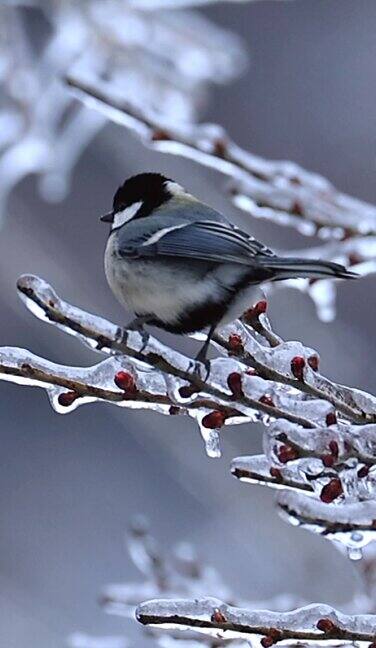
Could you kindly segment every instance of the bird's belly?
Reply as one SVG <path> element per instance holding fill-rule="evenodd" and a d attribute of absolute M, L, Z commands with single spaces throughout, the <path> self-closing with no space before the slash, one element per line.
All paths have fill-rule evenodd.
<path fill-rule="evenodd" d="M 203 276 L 198 267 L 184 266 L 180 263 L 171 263 L 143 260 L 118 260 L 114 262 L 111 258 L 106 256 L 105 267 L 107 280 L 113 292 L 119 301 L 128 309 L 140 315 L 151 315 L 154 319 L 173 327 L 184 319 L 185 313 L 197 305 L 201 305 L 220 298 L 221 289 L 215 277 Z M 202 327 L 207 326 L 211 322 L 205 322 Z"/>
<path fill-rule="evenodd" d="M 151 316 L 155 325 L 177 333 L 187 333 L 200 330 L 218 322 L 225 323 L 238 317 L 253 302 L 248 285 L 248 270 L 243 266 L 232 264 L 215 265 L 191 260 L 184 263 L 180 260 L 165 260 L 120 259 L 113 254 L 105 253 L 105 271 L 108 282 L 113 292 L 122 305 L 140 316 L 144 315 Z"/>

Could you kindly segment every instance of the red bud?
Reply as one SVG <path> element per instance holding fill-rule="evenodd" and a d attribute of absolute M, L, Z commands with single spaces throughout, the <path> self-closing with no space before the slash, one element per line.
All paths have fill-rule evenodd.
<path fill-rule="evenodd" d="M 270 648 L 275 642 L 273 638 L 273 637 L 268 635 L 268 636 L 263 637 L 261 640 L 261 644 L 263 647 L 264 648 Z"/>
<path fill-rule="evenodd" d="M 224 412 L 217 410 L 215 410 L 204 416 L 202 420 L 202 424 L 205 428 L 212 429 L 217 429 L 221 428 L 224 424 L 226 418 Z"/>
<path fill-rule="evenodd" d="M 354 252 L 348 255 L 348 258 L 350 266 L 355 265 L 361 262 L 362 261 L 362 257 L 358 254 Z"/>
<path fill-rule="evenodd" d="M 320 498 L 323 502 L 328 504 L 333 502 L 336 499 L 343 493 L 343 489 L 342 484 L 339 478 L 332 478 L 329 483 L 324 486 L 320 494 Z"/>
<path fill-rule="evenodd" d="M 305 358 L 301 356 L 295 356 L 291 361 L 291 370 L 294 377 L 301 381 L 305 380 L 304 379 L 304 376 Z"/>
<path fill-rule="evenodd" d="M 161 129 L 158 129 L 154 131 L 152 135 L 152 141 L 167 141 L 171 139 L 171 138 L 167 132 Z"/>
<path fill-rule="evenodd" d="M 270 407 L 275 407 L 274 401 L 273 400 L 270 395 L 266 394 L 264 394 L 259 398 L 259 402 Z"/>
<path fill-rule="evenodd" d="M 212 623 L 223 624 L 227 622 L 227 618 L 219 608 L 216 608 L 213 613 L 211 617 L 211 621 Z"/>
<path fill-rule="evenodd" d="M 190 398 L 193 394 L 197 393 L 197 388 L 192 385 L 185 385 L 179 388 L 179 393 L 182 398 Z"/>
<path fill-rule="evenodd" d="M 315 355 L 311 355 L 307 360 L 307 361 L 309 365 L 313 371 L 318 371 L 319 365 L 319 357 Z"/>
<path fill-rule="evenodd" d="M 339 452 L 339 447 L 337 441 L 333 440 L 332 439 L 329 443 L 329 449 L 332 454 L 333 455 L 338 456 Z"/>
<path fill-rule="evenodd" d="M 182 409 L 177 406 L 173 406 L 175 405 L 171 406 L 170 406 L 169 410 L 169 414 L 174 416 L 175 415 L 179 415 L 181 410 Z"/>
<path fill-rule="evenodd" d="M 126 371 L 119 371 L 115 374 L 114 381 L 117 387 L 122 390 L 128 394 L 134 394 L 137 390 L 135 380 L 132 374 Z"/>
<path fill-rule="evenodd" d="M 333 411 L 334 412 L 329 412 L 326 416 L 326 425 L 329 426 L 333 425 L 337 423 L 337 417 L 335 412 Z"/>
<path fill-rule="evenodd" d="M 270 475 L 274 478 L 280 481 L 283 479 L 281 470 L 275 467 L 271 467 L 270 470 Z"/>
<path fill-rule="evenodd" d="M 323 632 L 328 633 L 332 632 L 336 627 L 332 620 L 328 618 L 322 618 L 317 622 L 316 626 L 319 630 Z"/>
<path fill-rule="evenodd" d="M 224 158 L 226 157 L 227 148 L 226 143 L 226 141 L 222 139 L 217 139 L 214 144 L 214 154 L 219 157 Z"/>
<path fill-rule="evenodd" d="M 298 202 L 294 202 L 291 208 L 291 212 L 296 215 L 300 216 L 304 216 L 304 211 L 302 205 Z"/>
<path fill-rule="evenodd" d="M 267 311 L 267 301 L 265 300 L 260 300 L 255 304 L 254 309 L 255 313 L 257 317 L 263 314 Z"/>
<path fill-rule="evenodd" d="M 64 392 L 59 394 L 58 399 L 59 404 L 64 407 L 68 407 L 73 404 L 74 401 L 78 398 L 79 398 L 79 394 L 76 391 L 72 390 L 73 391 Z"/>
<path fill-rule="evenodd" d="M 368 474 L 370 469 L 369 466 L 365 465 L 358 470 L 357 474 L 359 478 L 365 478 Z"/>
<path fill-rule="evenodd" d="M 249 308 L 243 315 L 243 319 L 248 323 L 252 324 L 252 321 L 259 318 L 260 315 L 265 313 L 267 309 L 267 301 L 265 300 L 260 300 L 260 301 L 256 303 L 253 307 Z"/>
<path fill-rule="evenodd" d="M 298 453 L 296 449 L 291 446 L 287 444 L 281 446 L 278 450 L 278 458 L 280 462 L 284 464 L 290 461 L 292 461 L 298 458 Z"/>
<path fill-rule="evenodd" d="M 228 375 L 227 382 L 228 386 L 234 397 L 239 398 L 243 396 L 242 383 L 241 377 L 240 373 L 236 372 L 233 372 Z"/>
<path fill-rule="evenodd" d="M 329 468 L 333 466 L 335 462 L 335 456 L 332 454 L 326 454 L 328 455 L 323 455 L 321 458 L 323 462 L 324 466 Z"/>
<path fill-rule="evenodd" d="M 229 346 L 231 351 L 234 353 L 240 353 L 244 350 L 243 343 L 241 336 L 237 334 L 230 334 L 228 342 L 229 342 Z"/>

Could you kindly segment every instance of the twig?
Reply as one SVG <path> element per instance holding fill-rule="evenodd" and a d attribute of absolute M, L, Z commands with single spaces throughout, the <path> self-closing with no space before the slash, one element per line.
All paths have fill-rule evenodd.
<path fill-rule="evenodd" d="M 211 384 L 208 380 L 203 380 L 196 371 L 187 371 L 167 360 L 163 353 L 162 344 L 154 345 L 151 336 L 145 347 L 139 334 L 138 336 L 139 348 L 128 342 L 129 338 L 129 332 L 118 328 L 104 320 L 96 319 L 97 328 L 93 328 L 88 322 L 93 322 L 93 317 L 83 312 L 64 304 L 46 283 L 35 277 L 29 276 L 23 276 L 18 281 L 18 289 L 22 295 L 33 301 L 42 311 L 49 322 L 57 324 L 67 332 L 75 333 L 87 339 L 94 340 L 100 350 L 107 348 L 146 363 L 155 368 L 165 373 L 185 381 L 192 385 L 197 392 L 208 394 L 225 403 L 231 408 L 238 404 L 256 411 L 261 411 L 274 419 L 281 418 L 291 421 L 305 428 L 312 428 L 317 426 L 314 422 L 281 409 L 240 394 L 236 398 Z M 45 300 L 38 290 L 38 282 L 44 286 L 44 292 L 48 291 L 49 298 Z M 79 319 L 70 314 L 65 314 L 64 309 L 71 313 L 80 313 Z M 162 351 L 158 353 L 154 350 L 158 347 Z M 166 356 L 171 355 L 165 348 Z M 191 362 L 184 358 L 186 365 Z M 102 328 L 98 328 L 98 324 L 103 324 Z M 133 336 L 138 335 L 132 331 Z"/>
<path fill-rule="evenodd" d="M 232 178 L 231 194 L 236 206 L 256 216 L 294 226 L 304 234 L 322 234 L 338 238 L 338 228 L 342 228 L 344 236 L 367 235 L 376 233 L 376 210 L 374 206 L 340 193 L 326 180 L 319 175 L 310 173 L 289 162 L 271 162 L 246 152 L 234 144 L 220 126 L 211 124 L 193 125 L 179 127 L 162 120 L 150 111 L 145 112 L 129 103 L 113 96 L 99 79 L 87 80 L 68 75 L 65 80 L 83 102 L 105 114 L 107 118 L 124 126 L 139 135 L 145 143 L 160 151 L 192 159 L 203 165 L 214 169 Z"/>
<path fill-rule="evenodd" d="M 243 349 L 238 355 L 239 359 L 246 365 L 255 369 L 258 375 L 264 379 L 294 387 L 298 390 L 314 398 L 328 401 L 349 420 L 357 424 L 363 424 L 376 421 L 376 416 L 362 413 L 355 403 L 351 405 L 343 401 L 346 399 L 353 400 L 351 394 L 350 389 L 333 383 L 321 375 L 317 374 L 321 384 L 321 388 L 316 387 L 304 381 L 282 373 L 261 363 L 247 350 Z M 231 347 L 228 340 L 218 333 L 213 336 L 213 341 L 231 353 Z"/>
<path fill-rule="evenodd" d="M 227 638 L 239 637 L 253 642 L 255 638 L 259 637 L 264 648 L 280 642 L 318 642 L 330 645 L 340 642 L 346 643 L 359 642 L 374 642 L 376 638 L 376 617 L 366 616 L 347 616 L 328 606 L 321 605 L 302 608 L 285 613 L 278 613 L 264 610 L 253 612 L 229 606 L 216 599 L 186 600 L 162 600 L 143 603 L 136 609 L 136 618 L 141 624 L 171 628 L 192 629 L 218 637 Z"/>

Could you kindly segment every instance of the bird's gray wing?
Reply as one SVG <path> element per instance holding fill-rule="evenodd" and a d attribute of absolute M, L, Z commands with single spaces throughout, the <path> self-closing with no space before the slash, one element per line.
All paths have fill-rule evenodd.
<path fill-rule="evenodd" d="M 248 265 L 252 264 L 257 256 L 274 256 L 273 252 L 244 232 L 225 222 L 206 220 L 199 221 L 188 223 L 180 223 L 160 228 L 147 236 L 142 242 L 138 240 L 136 245 L 134 240 L 122 245 L 119 250 L 121 256 L 137 258 L 148 258 L 164 256 L 180 257 L 221 263 L 228 262 Z"/>

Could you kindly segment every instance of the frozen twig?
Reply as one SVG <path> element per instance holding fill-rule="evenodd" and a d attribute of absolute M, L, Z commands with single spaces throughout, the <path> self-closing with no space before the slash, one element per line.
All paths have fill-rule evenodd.
<path fill-rule="evenodd" d="M 139 622 L 153 627 L 189 629 L 215 637 L 247 640 L 254 645 L 255 640 L 259 640 L 264 648 L 281 642 L 314 644 L 318 642 L 322 645 L 334 645 L 359 642 L 363 645 L 373 643 L 376 638 L 376 617 L 364 615 L 352 616 L 343 614 L 326 605 L 312 605 L 285 613 L 262 610 L 253 612 L 229 606 L 217 599 L 206 598 L 199 600 L 156 600 L 144 603 L 137 608 L 136 615 Z"/>
<path fill-rule="evenodd" d="M 301 527 L 330 539 L 338 542 L 347 548 L 350 558 L 357 560 L 361 559 L 363 548 L 376 540 L 376 500 L 370 501 L 339 504 L 332 504 L 324 503 L 295 492 L 281 492 L 277 500 L 279 511 L 284 518 L 295 526 Z"/>
<path fill-rule="evenodd" d="M 76 91 L 84 102 L 102 112 L 110 119 L 125 126 L 142 137 L 143 141 L 159 151 L 190 158 L 232 178 L 231 193 L 236 205 L 255 216 L 294 226 L 307 235 L 322 234 L 326 238 L 331 235 L 335 240 L 343 236 L 368 235 L 376 233 L 376 207 L 338 192 L 329 182 L 319 175 L 308 172 L 291 162 L 267 161 L 243 150 L 233 143 L 218 124 L 201 124 L 175 125 L 167 120 L 158 120 L 151 111 L 136 110 L 124 100 L 117 100 L 100 81 L 94 84 L 90 81 L 70 75 L 66 80 L 69 86 Z"/>
<path fill-rule="evenodd" d="M 291 489 L 295 491 L 303 491 L 309 494 L 314 494 L 314 490 L 312 486 L 304 480 L 297 467 L 288 465 L 282 469 L 270 467 L 270 462 L 265 455 L 255 455 L 253 456 L 244 456 L 233 459 L 231 466 L 231 471 L 233 475 L 241 481 L 247 482 L 253 484 L 259 484 L 278 489 Z"/>
<path fill-rule="evenodd" d="M 32 276 L 22 276 L 18 282 L 18 289 L 21 295 L 26 298 L 32 312 L 46 321 L 55 324 L 66 332 L 78 336 L 92 348 L 102 351 L 109 351 L 121 353 L 147 363 L 162 371 L 189 382 L 200 391 L 206 391 L 230 401 L 231 397 L 223 394 L 194 372 L 182 369 L 180 365 L 187 365 L 188 361 L 177 354 L 171 356 L 175 362 L 169 360 L 170 352 L 158 342 L 159 352 L 155 352 L 156 343 L 150 338 L 145 348 L 140 342 L 136 333 L 132 333 L 128 336 L 122 329 L 102 319 L 86 313 L 63 302 L 46 282 Z M 347 416 L 358 423 L 373 419 L 372 408 L 376 407 L 373 397 L 359 392 L 358 401 L 363 396 L 364 402 L 363 407 L 368 406 L 368 414 L 363 413 L 353 396 L 357 391 L 337 385 L 322 377 L 310 367 L 309 362 L 317 361 L 317 357 L 312 350 L 304 350 L 303 346 L 296 343 L 286 343 L 275 349 L 269 349 L 259 344 L 249 331 L 242 327 L 240 333 L 246 335 L 245 341 L 236 350 L 236 356 L 243 364 L 253 367 L 262 379 L 293 387 L 317 399 L 327 400 Z M 308 356 L 303 380 L 299 380 L 292 375 L 288 360 L 292 356 L 291 345 L 293 344 Z M 215 339 L 228 352 L 233 352 L 230 336 L 234 330 L 237 336 L 236 324 L 225 329 L 225 334 L 217 335 Z M 261 402 L 261 410 L 276 417 L 280 408 Z M 253 407 L 256 403 L 239 393 L 237 397 L 238 402 Z M 303 419 L 301 423 L 305 427 L 313 427 L 313 423 Z M 274 366 L 286 366 L 286 372 L 277 371 Z M 180 357 L 177 367 L 175 361 Z M 293 417 L 294 422 L 300 417 Z"/>

